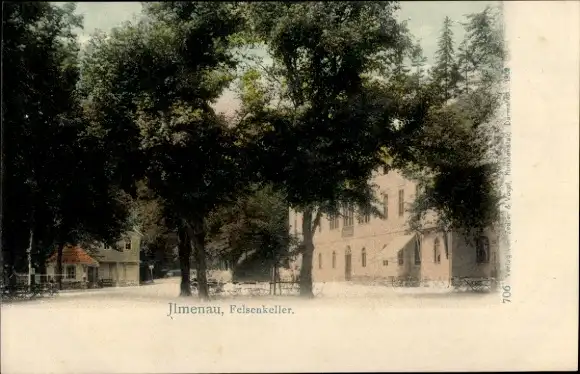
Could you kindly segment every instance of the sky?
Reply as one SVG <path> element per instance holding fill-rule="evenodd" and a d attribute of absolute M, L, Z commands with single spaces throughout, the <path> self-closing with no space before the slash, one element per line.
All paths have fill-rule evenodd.
<path fill-rule="evenodd" d="M 437 45 L 437 40 L 442 27 L 444 18 L 448 16 L 454 21 L 463 21 L 466 14 L 482 11 L 488 5 L 499 4 L 496 1 L 402 1 L 399 14 L 401 20 L 407 20 L 410 33 L 421 41 L 421 45 L 428 64 L 433 60 Z M 126 21 L 131 21 L 139 15 L 142 6 L 140 2 L 79 2 L 77 6 L 77 13 L 84 15 L 84 29 L 79 34 L 79 39 L 82 43 L 86 42 L 97 29 L 107 32 Z M 235 101 L 235 95 L 231 92 L 226 92 L 217 104 L 218 110 L 230 113 Z M 463 37 L 463 28 L 456 22 L 454 26 L 455 40 L 460 41 Z"/>

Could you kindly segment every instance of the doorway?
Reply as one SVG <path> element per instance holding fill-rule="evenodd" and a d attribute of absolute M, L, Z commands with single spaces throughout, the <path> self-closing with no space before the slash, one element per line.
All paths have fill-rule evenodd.
<path fill-rule="evenodd" d="M 346 281 L 350 281 L 352 277 L 352 256 L 350 248 L 348 245 L 345 254 L 345 279 Z"/>
<path fill-rule="evenodd" d="M 89 287 L 94 287 L 98 282 L 98 269 L 97 267 L 89 266 L 87 270 L 87 272 Z"/>

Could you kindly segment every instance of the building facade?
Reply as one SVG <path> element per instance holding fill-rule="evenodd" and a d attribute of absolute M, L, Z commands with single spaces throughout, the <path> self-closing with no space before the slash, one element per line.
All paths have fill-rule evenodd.
<path fill-rule="evenodd" d="M 493 278 L 497 277 L 498 239 L 492 230 L 488 230 L 480 237 L 474 240 L 470 240 L 456 233 L 445 233 L 437 230 L 434 224 L 434 215 L 429 215 L 421 233 L 411 233 L 408 229 L 409 207 L 417 193 L 417 185 L 391 170 L 388 174 L 376 173 L 372 182 L 378 186 L 377 195 L 382 203 L 384 218 L 369 216 L 358 217 L 352 209 L 348 209 L 339 217 L 332 219 L 324 216 L 314 235 L 313 280 L 317 282 L 346 281 L 370 281 L 381 280 L 428 284 L 433 283 L 448 283 L 454 278 Z M 290 210 L 290 230 L 300 235 L 302 220 L 301 214 Z"/>
<path fill-rule="evenodd" d="M 103 244 L 95 251 L 87 251 L 79 246 L 66 245 L 63 249 L 63 254 L 62 258 L 63 268 L 62 281 L 64 286 L 70 285 L 76 288 L 84 288 L 100 286 L 138 286 L 140 279 L 139 268 L 142 234 L 135 230 L 126 233 L 114 248 Z M 50 278 L 54 278 L 56 274 L 56 266 L 57 256 L 55 252 L 47 261 L 47 274 Z"/>
<path fill-rule="evenodd" d="M 63 287 L 86 288 L 91 286 L 88 280 L 88 274 L 93 272 L 98 268 L 99 264 L 89 253 L 79 246 L 67 245 L 62 248 L 62 279 Z M 48 279 L 56 280 L 57 271 L 57 254 L 55 251 L 48 260 L 46 268 Z M 41 282 L 43 277 L 38 277 L 37 282 Z"/>
<path fill-rule="evenodd" d="M 94 257 L 99 261 L 98 274 L 94 274 L 100 281 L 104 280 L 113 286 L 137 286 L 140 282 L 140 259 L 141 243 L 143 235 L 135 229 L 125 234 L 123 239 L 116 244 L 116 249 L 103 244 Z"/>

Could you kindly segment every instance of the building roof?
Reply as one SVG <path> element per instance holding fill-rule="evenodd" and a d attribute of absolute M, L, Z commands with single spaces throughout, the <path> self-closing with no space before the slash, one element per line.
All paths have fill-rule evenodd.
<path fill-rule="evenodd" d="M 98 265 L 99 263 L 85 251 L 85 250 L 78 246 L 67 245 L 63 247 L 62 254 L 62 264 L 77 264 L 94 265 Z M 57 262 L 57 251 L 55 251 L 48 260 L 48 262 Z"/>
<path fill-rule="evenodd" d="M 145 235 L 137 228 L 135 227 L 131 230 L 129 230 L 137 234 L 142 237 Z"/>
<path fill-rule="evenodd" d="M 134 253 L 135 252 L 120 251 L 113 249 L 109 249 L 105 250 L 100 248 L 95 256 L 99 262 L 124 262 L 139 263 L 139 255 Z"/>

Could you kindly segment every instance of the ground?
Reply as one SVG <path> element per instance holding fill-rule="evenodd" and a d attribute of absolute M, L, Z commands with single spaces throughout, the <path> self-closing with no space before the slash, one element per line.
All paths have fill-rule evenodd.
<path fill-rule="evenodd" d="M 458 294 L 443 290 L 395 290 L 389 287 L 332 284 L 316 285 L 317 299 L 304 301 L 291 297 L 232 298 L 203 304 L 194 298 L 177 298 L 178 278 L 160 280 L 154 285 L 113 289 L 81 293 L 63 293 L 54 299 L 3 305 L 1 326 L 2 350 L 2 373 L 77 373 L 198 372 L 282 371 L 421 370 L 438 367 L 451 351 L 456 359 L 448 362 L 447 370 L 467 369 L 475 363 L 485 364 L 491 369 L 500 369 L 514 360 L 513 352 L 500 349 L 507 344 L 522 343 L 551 334 L 547 328 L 526 329 L 520 323 L 529 323 L 524 316 L 509 321 L 511 328 L 506 328 L 506 313 L 499 313 L 503 307 L 497 294 Z M 195 306 L 206 305 L 221 306 L 225 315 L 176 315 L 174 319 L 167 316 L 170 302 Z M 279 305 L 293 308 L 293 314 L 268 315 L 258 314 L 229 314 L 231 304 L 248 306 Z M 465 337 L 478 338 L 467 344 Z"/>

